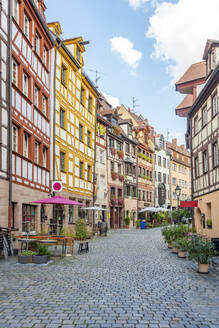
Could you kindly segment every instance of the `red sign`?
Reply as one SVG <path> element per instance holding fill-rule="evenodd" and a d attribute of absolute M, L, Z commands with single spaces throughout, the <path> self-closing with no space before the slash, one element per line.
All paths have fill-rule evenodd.
<path fill-rule="evenodd" d="M 180 201 L 180 207 L 198 207 L 198 201 Z"/>

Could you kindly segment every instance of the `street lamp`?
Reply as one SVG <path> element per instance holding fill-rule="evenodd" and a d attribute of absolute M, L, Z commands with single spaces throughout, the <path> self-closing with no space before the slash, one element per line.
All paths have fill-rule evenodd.
<path fill-rule="evenodd" d="M 179 200 L 181 193 L 181 188 L 177 185 L 175 189 L 175 193 L 177 197 L 177 205 L 178 217 L 178 221 L 179 219 Z"/>

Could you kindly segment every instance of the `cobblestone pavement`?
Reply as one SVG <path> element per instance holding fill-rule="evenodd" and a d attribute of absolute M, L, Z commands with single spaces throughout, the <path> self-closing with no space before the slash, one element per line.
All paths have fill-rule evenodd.
<path fill-rule="evenodd" d="M 124 327 L 177 328 L 185 327 L 214 328 L 219 328 L 219 271 L 212 269 L 209 275 L 197 274 L 196 265 L 187 260 L 177 258 L 163 243 L 159 228 L 145 231 L 135 230 L 112 231 L 108 237 L 98 237 L 90 242 L 90 253 L 78 255 L 62 260 L 58 260 L 46 266 L 24 265 L 0 262 L 0 327 L 45 328 L 100 327 Z"/>

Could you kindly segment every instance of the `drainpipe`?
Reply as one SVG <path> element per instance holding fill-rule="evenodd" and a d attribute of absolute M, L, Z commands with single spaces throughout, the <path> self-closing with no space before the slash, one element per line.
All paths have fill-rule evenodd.
<path fill-rule="evenodd" d="M 11 79 L 12 71 L 12 64 L 11 66 L 12 60 L 12 1 L 10 0 L 9 3 L 9 53 L 8 57 L 9 65 L 9 74 L 8 81 L 9 85 L 8 96 L 9 119 L 9 128 L 8 132 L 9 148 L 9 163 L 8 167 L 9 181 L 9 193 L 8 214 L 8 227 L 11 232 L 12 211 L 12 105 L 12 77 Z"/>
<path fill-rule="evenodd" d="M 96 170 L 96 140 L 97 124 L 97 108 L 99 100 L 99 96 L 98 96 L 96 101 L 95 112 L 95 126 L 94 147 L 94 157 L 93 174 L 93 206 L 95 206 L 95 190 L 96 178 L 95 174 Z M 92 227 L 94 232 L 95 220 L 95 211 L 93 210 Z"/>
<path fill-rule="evenodd" d="M 191 200 L 193 201 L 194 186 L 193 181 L 193 158 L 192 141 L 192 119 L 188 116 L 189 121 L 190 135 L 189 137 L 190 141 L 189 145 L 191 158 L 190 163 L 191 161 Z M 192 210 L 192 223 L 194 226 L 194 207 Z"/>

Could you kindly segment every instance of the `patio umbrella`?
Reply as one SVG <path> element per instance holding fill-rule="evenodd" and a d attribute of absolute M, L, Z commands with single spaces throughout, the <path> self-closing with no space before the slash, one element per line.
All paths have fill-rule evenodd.
<path fill-rule="evenodd" d="M 68 199 L 61 196 L 54 196 L 49 198 L 48 198 L 31 202 L 31 203 L 44 204 L 63 205 L 69 205 L 84 206 L 84 204 L 79 202 Z"/>
<path fill-rule="evenodd" d="M 146 208 L 145 208 L 140 211 L 139 212 L 139 213 L 148 212 L 157 212 L 157 208 L 153 207 L 148 207 Z"/>

